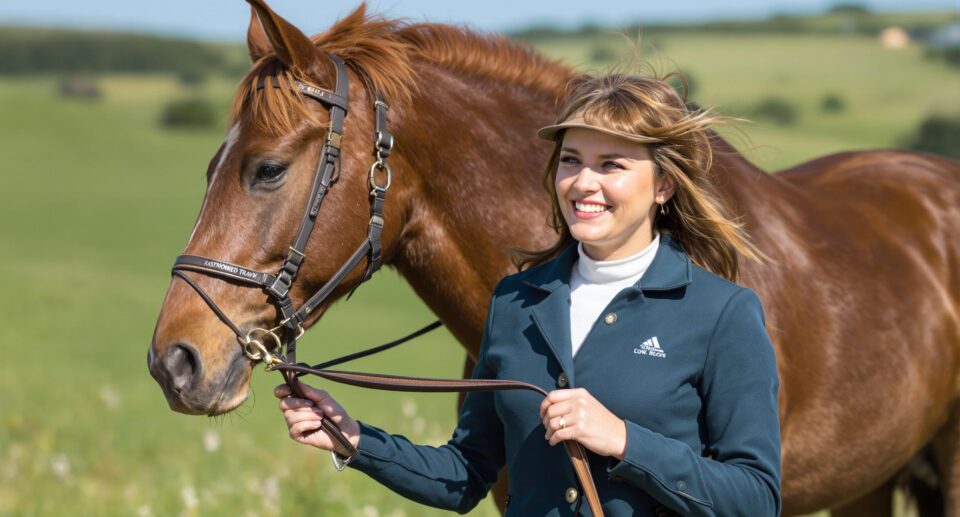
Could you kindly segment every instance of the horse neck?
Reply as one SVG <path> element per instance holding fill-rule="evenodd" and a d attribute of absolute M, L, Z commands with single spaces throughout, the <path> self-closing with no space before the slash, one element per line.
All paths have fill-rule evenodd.
<path fill-rule="evenodd" d="M 712 179 L 718 192 L 733 210 L 735 214 L 744 217 L 750 217 L 755 207 L 761 206 L 770 200 L 769 194 L 780 186 L 777 178 L 772 176 L 749 161 L 720 135 L 712 134 L 710 140 L 713 153 L 713 163 L 711 169 Z"/>
<path fill-rule="evenodd" d="M 775 266 L 789 258 L 800 246 L 800 236 L 805 230 L 803 218 L 796 215 L 795 204 L 802 203 L 808 193 L 797 190 L 794 185 L 778 174 L 766 172 L 749 161 L 719 136 L 712 139 L 714 162 L 711 170 L 717 190 L 731 209 L 733 216 L 743 223 L 752 243 L 769 258 L 762 263 L 741 259 L 738 283 L 753 288 L 764 300 L 771 299 L 776 293 L 782 283 L 779 275 L 783 274 L 783 269 Z"/>
<path fill-rule="evenodd" d="M 423 65 L 418 74 L 422 86 L 409 105 L 394 109 L 398 147 L 397 182 L 406 182 L 412 189 L 405 198 L 405 221 L 392 263 L 474 357 L 479 345 L 490 293 L 499 279 L 514 271 L 509 247 L 545 248 L 556 238 L 547 225 L 549 200 L 540 182 L 543 166 L 550 151 L 550 143 L 535 141 L 536 129 L 552 122 L 556 94 L 452 73 L 438 67 Z"/>

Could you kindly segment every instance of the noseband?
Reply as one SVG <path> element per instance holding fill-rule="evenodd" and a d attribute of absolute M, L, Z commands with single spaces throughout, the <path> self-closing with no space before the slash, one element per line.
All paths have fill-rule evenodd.
<path fill-rule="evenodd" d="M 530 390 L 546 396 L 547 392 L 535 385 L 516 381 L 493 379 L 434 379 L 326 370 L 331 366 L 388 349 L 440 326 L 437 322 L 393 342 L 326 362 L 312 367 L 295 361 L 296 342 L 304 333 L 303 323 L 313 310 L 323 303 L 363 259 L 367 257 L 367 266 L 361 283 L 367 280 L 382 266 L 381 234 L 384 225 L 383 212 L 385 196 L 392 183 L 392 172 L 387 162 L 394 143 L 393 135 L 387 130 L 388 105 L 379 91 L 375 102 L 374 161 L 368 173 L 370 212 L 367 235 L 363 242 L 325 284 L 297 309 L 289 294 L 305 257 L 305 252 L 324 198 L 339 176 L 343 127 L 348 108 L 348 76 L 345 64 L 338 56 L 326 54 L 335 66 L 335 88 L 332 92 L 296 80 L 295 85 L 299 93 L 321 103 L 329 110 L 330 126 L 316 170 L 307 205 L 296 236 L 285 260 L 275 274 L 264 273 L 219 260 L 193 255 L 180 255 L 175 261 L 171 273 L 185 281 L 236 336 L 246 357 L 253 362 L 263 361 L 269 370 L 280 370 L 295 396 L 305 399 L 297 378 L 309 373 L 333 381 L 362 387 L 385 390 L 422 392 Z M 245 333 L 224 313 L 204 290 L 187 275 L 188 271 L 214 276 L 263 289 L 280 311 L 280 321 L 273 329 L 253 328 Z M 578 442 L 565 441 L 564 445 L 571 458 L 575 473 L 594 516 L 602 517 L 603 513 L 589 467 L 585 450 Z M 332 453 L 335 466 L 341 471 L 358 451 L 329 418 L 323 418 L 320 423 L 338 446 Z M 267 76 L 261 75 L 256 89 L 283 87 L 274 75 L 269 77 L 271 84 L 266 84 Z M 286 341 L 280 338 L 281 329 Z M 378 172 L 383 181 L 378 183 Z"/>

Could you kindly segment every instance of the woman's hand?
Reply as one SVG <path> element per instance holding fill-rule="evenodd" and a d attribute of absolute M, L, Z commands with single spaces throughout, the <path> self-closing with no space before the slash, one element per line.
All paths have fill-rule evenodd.
<path fill-rule="evenodd" d="M 333 439 L 325 432 L 321 432 L 321 423 L 323 418 L 329 418 L 335 423 L 354 446 L 358 446 L 360 435 L 359 423 L 350 417 L 346 412 L 327 392 L 313 388 L 304 383 L 300 383 L 307 400 L 291 396 L 290 388 L 285 384 L 277 386 L 274 391 L 274 395 L 280 399 L 280 409 L 283 413 L 291 438 L 300 443 L 313 446 L 325 450 L 334 450 L 335 445 Z"/>
<path fill-rule="evenodd" d="M 547 432 L 545 436 L 553 446 L 565 440 L 575 440 L 588 449 L 600 455 L 623 459 L 626 443 L 626 426 L 624 421 L 612 413 L 583 388 L 552 390 L 541 404 L 540 415 Z"/>

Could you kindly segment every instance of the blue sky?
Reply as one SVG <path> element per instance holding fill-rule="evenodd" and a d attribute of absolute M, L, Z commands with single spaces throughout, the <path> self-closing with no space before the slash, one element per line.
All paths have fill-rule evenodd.
<path fill-rule="evenodd" d="M 639 21 L 694 21 L 723 18 L 762 18 L 773 14 L 821 12 L 841 0 L 739 0 L 735 2 L 712 0 L 653 1 L 645 0 L 552 0 L 548 2 L 524 2 L 516 0 L 489 0 L 470 2 L 443 0 L 370 0 L 370 9 L 390 16 L 449 23 L 464 23 L 486 31 L 506 31 L 535 24 L 548 24 L 566 27 L 576 27 L 589 22 L 605 25 L 623 24 Z M 215 40 L 241 41 L 244 37 L 250 8 L 241 0 L 167 0 L 148 2 L 141 0 L 38 0 L 0 2 L 0 25 L 13 24 L 44 25 L 131 30 Z M 309 34 L 321 31 L 337 18 L 349 13 L 359 2 L 354 0 L 267 0 L 276 11 Z M 897 11 L 910 10 L 960 10 L 960 0 L 864 0 L 856 3 L 878 10 Z"/>

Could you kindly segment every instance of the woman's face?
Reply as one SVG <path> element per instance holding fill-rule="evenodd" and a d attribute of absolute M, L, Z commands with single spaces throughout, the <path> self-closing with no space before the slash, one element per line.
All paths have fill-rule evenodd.
<path fill-rule="evenodd" d="M 674 183 L 665 175 L 657 177 L 651 155 L 646 145 L 585 128 L 572 128 L 565 131 L 556 178 L 557 197 L 566 223 L 574 239 L 582 243 L 587 254 L 595 260 L 614 260 L 638 253 L 652 241 L 654 212 L 674 194 Z"/>

